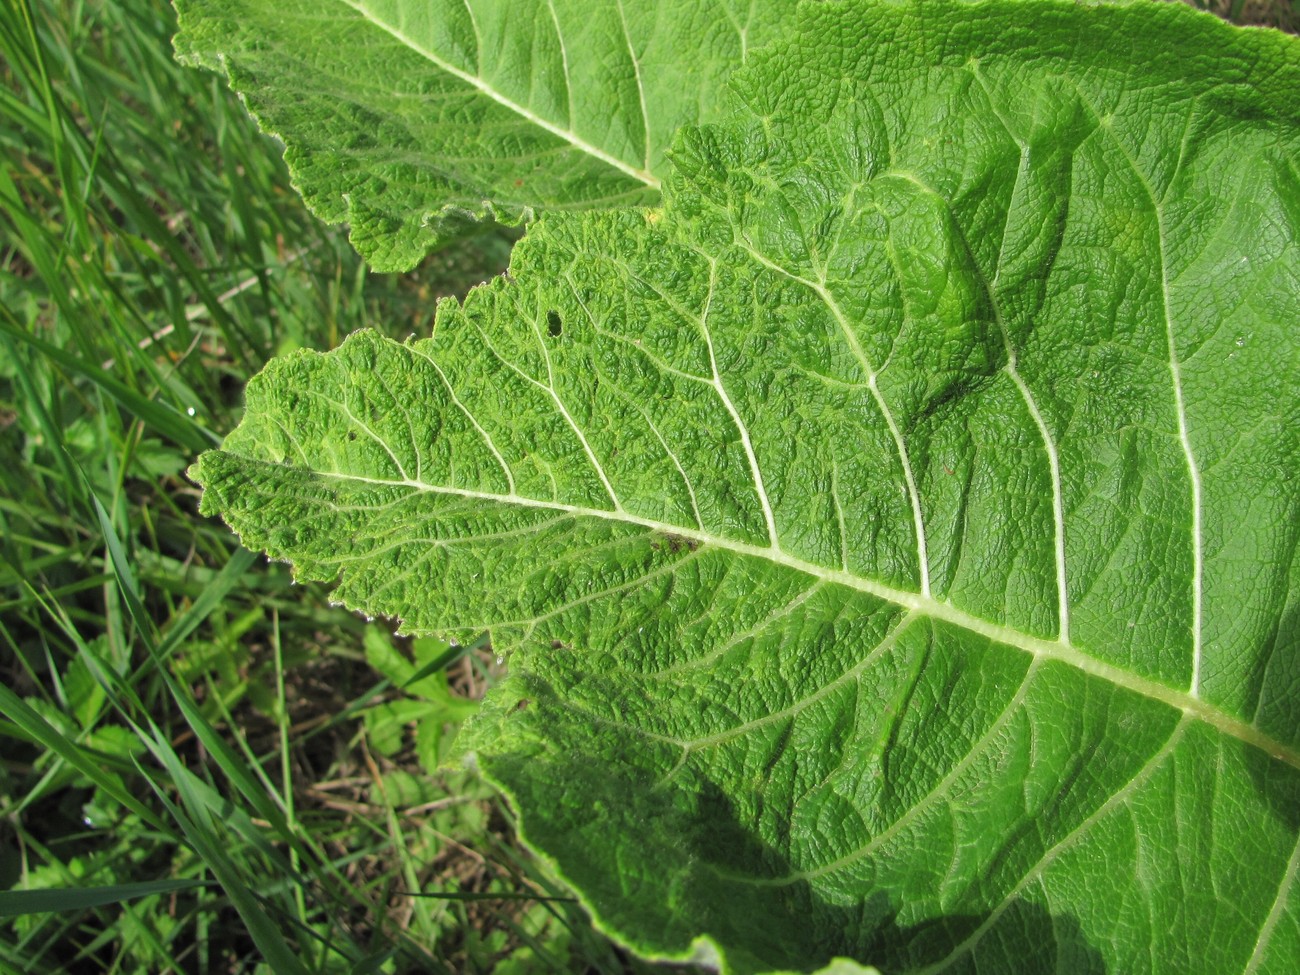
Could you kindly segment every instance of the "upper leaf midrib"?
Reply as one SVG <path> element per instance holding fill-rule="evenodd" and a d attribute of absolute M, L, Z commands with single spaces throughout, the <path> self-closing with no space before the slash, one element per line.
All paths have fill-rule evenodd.
<path fill-rule="evenodd" d="M 491 86 L 482 78 L 457 67 L 408 35 L 395 25 L 389 24 L 375 15 L 362 0 L 337 0 L 368 22 L 388 34 L 413 52 L 424 58 L 440 70 L 468 85 L 527 121 L 567 142 L 575 148 L 612 167 L 652 189 L 661 189 L 661 181 L 647 169 L 640 169 L 622 160 L 579 136 L 576 132 L 546 119 Z"/>
<path fill-rule="evenodd" d="M 644 527 L 708 546 L 759 559 L 879 598 L 899 607 L 1045 659 L 1060 662 L 1123 689 L 1181 711 L 1212 726 L 1215 730 L 1266 752 L 1271 757 L 1300 771 L 1300 749 L 1286 744 L 1199 698 L 1095 658 L 1067 641 L 1046 639 L 974 616 L 945 601 L 894 587 L 868 577 L 813 563 L 778 549 L 711 534 L 697 527 L 667 523 L 622 510 L 616 511 L 532 498 L 521 495 L 476 491 L 433 484 L 421 480 L 376 478 L 335 471 L 311 471 L 318 477 L 459 497 L 510 506 L 548 510 Z"/>

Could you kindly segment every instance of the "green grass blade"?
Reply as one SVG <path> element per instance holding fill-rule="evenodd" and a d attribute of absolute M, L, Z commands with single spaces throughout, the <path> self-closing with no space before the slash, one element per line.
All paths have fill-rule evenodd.
<path fill-rule="evenodd" d="M 158 660 L 166 660 L 223 601 L 240 582 L 244 574 L 257 560 L 258 556 L 246 549 L 240 548 L 235 551 L 230 560 L 211 583 L 205 587 L 188 609 L 174 619 L 155 649 Z"/>
<path fill-rule="evenodd" d="M 0 713 L 20 729 L 28 738 L 57 755 L 84 775 L 91 783 L 109 793 L 116 800 L 162 834 L 171 834 L 172 830 L 163 819 L 123 788 L 115 778 L 108 774 L 101 761 L 89 754 L 80 746 L 67 738 L 51 725 L 8 687 L 0 683 Z"/>
<path fill-rule="evenodd" d="M 46 357 L 74 374 L 91 382 L 131 414 L 139 418 L 150 427 L 178 444 L 193 450 L 205 450 L 221 441 L 217 435 L 205 429 L 183 413 L 164 403 L 146 397 L 115 378 L 105 370 L 30 333 L 13 322 L 7 311 L 0 321 L 0 332 L 26 343 Z"/>
<path fill-rule="evenodd" d="M 79 910 L 115 904 L 145 896 L 214 885 L 211 881 L 189 880 L 159 880 L 106 886 L 79 888 L 60 888 L 0 891 L 0 917 Z"/>
<path fill-rule="evenodd" d="M 196 852 L 213 873 L 248 929 L 248 933 L 270 967 L 278 975 L 307 975 L 308 971 L 269 917 L 265 906 L 242 881 L 239 871 L 224 850 L 222 841 L 203 812 L 203 803 L 190 787 L 188 772 L 169 748 L 156 746 L 152 751 L 168 771 L 187 809 L 198 814 L 193 818 L 176 805 L 158 785 L 152 782 L 159 800 L 169 811 Z"/>

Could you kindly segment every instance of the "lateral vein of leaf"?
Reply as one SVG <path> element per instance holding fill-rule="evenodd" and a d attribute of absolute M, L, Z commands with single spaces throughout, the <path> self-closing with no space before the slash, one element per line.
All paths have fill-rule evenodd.
<path fill-rule="evenodd" d="M 748 23 L 742 24 L 729 3 L 724 3 L 723 8 L 726 15 L 737 35 L 740 42 L 740 59 L 742 64 L 747 60 L 748 48 Z M 753 13 L 753 5 L 751 1 L 746 15 L 752 19 Z"/>
<path fill-rule="evenodd" d="M 401 413 L 406 424 L 412 448 L 414 452 L 415 470 L 415 476 L 417 480 L 423 480 L 423 455 L 419 445 L 419 440 L 416 434 L 415 427 L 408 404 L 394 392 L 385 375 L 381 373 L 377 377 L 381 386 Z"/>
<path fill-rule="evenodd" d="M 543 358 L 547 372 L 547 384 L 543 387 L 555 404 L 561 415 L 577 437 L 590 463 L 613 503 L 615 511 L 622 511 L 623 507 L 613 486 L 581 427 L 575 420 L 562 400 L 556 387 L 552 359 L 545 339 L 542 334 L 538 323 L 533 320 L 533 331 Z"/>
<path fill-rule="evenodd" d="M 1174 395 L 1179 439 L 1185 458 L 1191 487 L 1193 564 L 1192 589 L 1192 669 L 1189 694 L 1199 696 L 1203 647 L 1203 583 L 1204 565 L 1202 511 L 1202 488 L 1199 468 L 1190 439 L 1181 376 L 1181 365 L 1178 357 L 1172 319 L 1163 214 L 1152 192 L 1151 197 L 1156 216 L 1160 258 L 1162 297 L 1170 359 L 1169 363 Z M 1151 194 L 1150 184 L 1143 178 L 1143 184 Z"/>
<path fill-rule="evenodd" d="M 1300 769 L 1300 749 L 1284 744 L 1244 722 L 1226 714 L 1201 699 L 1094 658 L 1069 643 L 1038 637 L 976 617 L 932 596 L 897 589 L 876 580 L 809 562 L 779 549 L 718 536 L 686 526 L 671 524 L 629 512 L 535 499 L 513 494 L 497 494 L 407 480 L 399 481 L 333 471 L 316 471 L 314 476 L 472 499 L 485 502 L 529 508 L 565 511 L 577 517 L 588 517 L 643 527 L 774 564 L 877 597 L 882 600 L 1005 645 L 1073 667 L 1089 675 L 1181 711 L 1212 726 L 1216 730 L 1258 748 L 1287 765 Z"/>
<path fill-rule="evenodd" d="M 475 41 L 475 47 L 476 65 L 481 71 L 481 58 L 483 50 L 483 44 L 482 35 L 474 9 L 471 0 L 461 0 L 474 31 Z"/>
<path fill-rule="evenodd" d="M 525 618 L 510 620 L 493 619 L 464 626 L 468 629 L 485 630 L 495 626 L 527 626 L 530 631 L 535 628 L 537 623 L 560 616 L 578 607 L 618 593 L 629 591 L 657 578 L 674 576 L 677 570 L 698 558 L 703 550 L 697 549 L 677 561 L 663 565 L 649 572 L 613 586 L 597 589 L 554 606 L 544 613 Z M 605 543 L 610 549 L 626 542 L 626 538 Z M 553 564 L 547 566 L 547 570 L 554 568 Z"/>
<path fill-rule="evenodd" d="M 662 678 L 697 669 L 712 663 L 723 656 L 730 650 L 748 640 L 758 637 L 777 623 L 792 615 L 796 610 L 820 591 L 826 585 L 823 580 L 818 579 L 810 586 L 802 590 L 792 599 L 749 628 L 731 635 L 708 653 L 697 657 L 686 660 L 672 666 L 652 671 L 651 675 L 657 678 Z M 697 552 L 705 550 L 701 547 Z"/>
<path fill-rule="evenodd" d="M 699 320 L 699 326 L 707 346 L 712 376 L 711 384 L 737 428 L 750 467 L 772 549 L 780 552 L 780 546 L 772 508 L 766 491 L 763 477 L 747 426 L 734 405 L 723 384 L 717 364 L 713 342 L 708 323 L 709 313 L 716 288 L 717 262 L 710 259 L 709 265 L 710 273 L 708 290 Z"/>
<path fill-rule="evenodd" d="M 755 729 L 800 713 L 835 690 L 859 676 L 884 653 L 891 649 L 900 637 L 920 614 L 916 611 L 911 611 L 897 621 L 884 638 L 852 667 L 833 680 L 818 688 L 815 692 L 800 699 L 788 707 L 764 714 L 754 719 L 713 734 L 680 742 L 687 752 L 723 743 Z"/>
<path fill-rule="evenodd" d="M 669 445 L 644 407 L 615 383 L 611 382 L 607 384 L 617 397 L 641 416 L 648 428 L 658 441 L 677 471 L 687 492 L 696 526 L 702 529 L 704 524 L 693 483 L 677 455 Z"/>
<path fill-rule="evenodd" d="M 1149 178 L 1139 167 L 1132 155 L 1109 126 L 1102 123 L 1100 114 L 1080 90 L 1080 97 L 1098 122 L 1097 129 L 1108 136 L 1125 159 L 1150 201 L 1156 225 L 1161 281 L 1162 306 L 1179 440 L 1189 474 L 1192 515 L 1191 539 L 1192 543 L 1192 618 L 1191 622 L 1192 660 L 1189 695 L 1194 698 L 1199 697 L 1203 648 L 1203 574 L 1204 570 L 1202 510 L 1202 488 L 1199 468 L 1190 439 L 1170 299 L 1169 271 L 1163 210 Z"/>
<path fill-rule="evenodd" d="M 370 599 L 377 600 L 384 593 L 405 582 L 411 578 L 417 570 L 423 567 L 438 554 L 440 546 L 427 546 L 424 552 L 414 561 L 389 578 L 369 593 Z"/>
<path fill-rule="evenodd" d="M 765 879 L 755 882 L 760 886 L 783 886 L 805 880 L 812 880 L 834 872 L 865 857 L 885 844 L 924 812 L 933 801 L 947 794 L 949 789 L 972 764 L 974 760 L 999 733 L 1010 716 L 1017 712 L 1044 657 L 1034 656 L 1014 694 L 998 716 L 980 738 L 933 789 L 918 801 L 910 803 L 906 812 L 880 833 L 875 835 L 864 845 L 828 863 L 810 870 L 798 871 L 781 878 Z"/>
<path fill-rule="evenodd" d="M 821 300 L 832 314 L 852 353 L 866 374 L 869 391 L 887 425 L 898 455 L 913 516 L 917 548 L 919 586 L 922 597 L 929 598 L 930 586 L 926 532 L 920 502 L 920 495 L 916 485 L 905 440 L 888 405 L 879 389 L 877 381 L 878 371 L 874 369 L 838 302 L 823 283 L 805 278 L 784 268 L 764 255 L 743 236 L 739 236 L 737 242 L 752 257 L 770 269 L 812 290 Z"/>
<path fill-rule="evenodd" d="M 302 445 L 294 434 L 279 417 L 272 414 L 267 414 L 270 420 L 297 453 L 305 469 L 312 469 L 313 463 L 306 453 Z"/>
<path fill-rule="evenodd" d="M 835 508 L 839 538 L 841 570 L 848 572 L 848 544 L 845 514 L 839 491 L 839 481 L 838 462 L 832 457 L 831 466 L 831 498 Z"/>
<path fill-rule="evenodd" d="M 640 61 L 634 49 L 628 26 L 623 0 L 616 0 L 622 31 L 632 65 L 638 93 L 640 113 L 643 123 L 643 168 L 647 173 L 650 169 L 650 159 L 652 140 L 644 87 L 641 71 Z"/>
<path fill-rule="evenodd" d="M 1004 369 L 1018 390 L 1042 439 L 1049 467 L 1052 491 L 1055 565 L 1058 596 L 1058 617 L 1059 639 L 1069 642 L 1069 608 L 1065 543 L 1065 524 L 1063 496 L 1059 457 L 1055 442 L 1033 394 L 1018 370 L 1018 356 L 1005 323 L 997 293 L 1001 270 L 1000 259 L 991 281 L 986 279 L 963 235 L 963 243 L 988 297 L 1007 355 L 1007 363 Z M 970 72 L 982 89 L 989 107 L 1008 135 L 1020 147 L 1020 159 L 1017 171 L 1017 180 L 1008 209 L 1008 222 L 1004 223 L 1002 242 L 997 251 L 1000 256 L 1006 254 L 1006 233 L 1016 196 L 1030 160 L 1029 146 L 1016 135 L 979 69 L 978 62 L 969 64 Z"/>
<path fill-rule="evenodd" d="M 567 47 L 554 5 L 553 0 L 547 0 L 547 5 L 555 31 L 558 44 L 560 48 L 561 60 L 566 96 L 567 122 L 569 129 L 573 128 L 574 122 L 573 95 Z"/>
<path fill-rule="evenodd" d="M 678 629 L 681 633 L 685 633 L 700 625 L 706 625 L 710 621 L 715 620 L 719 616 L 718 603 L 724 592 L 723 588 L 735 570 L 735 566 L 731 564 L 724 564 L 720 569 L 719 575 L 714 585 L 708 588 L 707 598 L 698 604 L 698 610 L 693 617 L 683 620 Z M 682 664 L 681 666 L 689 666 L 689 664 Z"/>
<path fill-rule="evenodd" d="M 396 471 L 405 480 L 411 480 L 410 476 L 403 465 L 387 442 L 381 437 L 362 420 L 353 414 L 348 406 L 344 403 L 327 396 L 315 390 L 308 390 L 306 394 L 337 408 L 342 415 L 346 417 L 349 422 L 358 427 L 371 439 L 383 449 L 392 462 Z"/>
<path fill-rule="evenodd" d="M 1058 616 L 1059 640 L 1069 643 L 1069 609 L 1065 547 L 1065 523 L 1059 459 L 1055 443 L 1033 395 L 1016 368 L 1015 356 L 1008 342 L 1010 356 L 1006 370 L 1024 400 L 1043 441 L 1048 463 L 1052 489 L 1054 532 L 1054 552 L 1058 598 Z M 1001 325 L 1000 312 L 997 317 Z"/>
<path fill-rule="evenodd" d="M 1199 467 L 1190 441 L 1181 378 L 1181 367 L 1177 356 L 1169 308 L 1169 290 L 1165 252 L 1163 218 L 1157 215 L 1161 255 L 1162 288 L 1170 353 L 1170 368 L 1177 414 L 1179 439 L 1184 453 L 1191 486 L 1192 502 L 1192 524 L 1193 566 L 1192 589 L 1192 670 L 1189 693 L 1195 696 L 1199 695 L 1203 649 L 1203 581 L 1204 570 L 1202 504 L 1202 488 Z"/>
<path fill-rule="evenodd" d="M 1287 896 L 1300 873 L 1300 838 L 1297 841 L 1282 877 L 1274 901 L 1257 937 L 1250 959 L 1243 971 L 1242 975 L 1253 975 L 1258 969 L 1266 954 L 1268 945 L 1287 904 Z"/>
<path fill-rule="evenodd" d="M 630 351 L 650 362 L 659 371 L 707 386 L 712 386 L 712 379 L 676 368 L 657 356 L 644 345 L 627 336 L 603 328 L 583 297 L 571 274 L 567 270 L 563 276 L 572 296 L 582 309 L 593 331 L 602 337 L 626 346 Z M 702 327 L 699 318 L 692 314 L 660 289 L 651 281 L 637 275 L 632 268 L 624 263 L 623 268 L 641 285 L 651 290 L 685 321 L 698 328 Z"/>
<path fill-rule="evenodd" d="M 593 469 L 611 500 L 614 512 L 622 512 L 623 508 L 601 464 L 595 455 L 582 430 L 572 417 L 555 389 L 552 365 L 548 350 L 534 322 L 534 335 L 538 340 L 547 370 L 548 382 L 544 383 L 534 378 L 497 350 L 480 327 L 474 326 L 485 346 L 495 358 L 525 381 L 542 391 L 553 401 L 560 414 L 577 437 Z"/>
<path fill-rule="evenodd" d="M 437 548 L 445 548 L 465 543 L 465 539 L 457 537 L 449 538 L 397 538 L 381 546 L 351 555 L 338 556 L 330 560 L 332 564 L 346 565 L 365 562 L 387 553 L 395 551 L 407 544 Z M 539 531 L 562 524 L 571 523 L 571 519 L 567 515 L 558 514 L 553 518 L 521 527 L 498 532 L 485 533 L 474 536 L 473 541 L 500 541 L 535 535 Z"/>
<path fill-rule="evenodd" d="M 504 473 L 509 493 L 516 494 L 516 485 L 510 468 L 489 434 L 482 427 L 472 412 L 466 408 L 456 394 L 454 388 L 437 362 L 412 342 L 407 347 L 413 352 L 428 361 L 439 377 L 454 404 L 469 421 L 482 438 Z M 419 443 L 413 438 L 413 443 Z"/>
<path fill-rule="evenodd" d="M 659 430 L 650 415 L 640 403 L 614 383 L 607 383 L 620 399 L 638 412 L 659 442 L 679 473 L 687 491 L 697 526 L 702 529 L 704 525 L 694 485 L 679 459 Z M 646 356 L 660 368 L 671 371 L 680 376 L 708 385 L 708 380 L 675 370 L 660 361 L 641 347 L 636 346 L 624 337 L 601 329 L 596 318 L 581 295 L 571 276 L 566 272 L 565 279 L 574 298 L 582 309 L 594 331 L 599 334 L 627 344 L 636 351 Z"/>
<path fill-rule="evenodd" d="M 639 169 L 585 140 L 571 129 L 562 127 L 538 115 L 527 107 L 509 98 L 489 85 L 483 78 L 468 73 L 452 64 L 416 41 L 399 28 L 384 22 L 358 0 L 339 0 L 362 16 L 367 21 L 390 35 L 402 44 L 429 61 L 439 69 L 472 87 L 493 101 L 514 112 L 527 121 L 567 142 L 574 147 L 653 189 L 660 190 L 660 180 L 644 169 Z"/>
<path fill-rule="evenodd" d="M 946 969 L 957 959 L 967 955 L 997 923 L 1006 909 L 1016 902 L 1023 890 L 1033 881 L 1040 877 L 1060 855 L 1075 845 L 1095 825 L 1142 787 L 1171 754 L 1187 730 L 1189 715 L 1185 715 L 1174 728 L 1165 743 L 1138 771 L 1129 781 L 1068 834 L 1046 851 L 1039 860 L 989 913 L 971 935 L 942 960 L 919 971 L 916 975 L 933 975 Z"/>

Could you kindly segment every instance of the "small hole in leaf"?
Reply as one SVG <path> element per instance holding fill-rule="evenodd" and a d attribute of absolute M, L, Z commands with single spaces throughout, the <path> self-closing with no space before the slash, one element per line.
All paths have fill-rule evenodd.
<path fill-rule="evenodd" d="M 554 310 L 547 311 L 547 331 L 550 337 L 559 337 L 562 333 L 562 321 L 558 312 Z"/>

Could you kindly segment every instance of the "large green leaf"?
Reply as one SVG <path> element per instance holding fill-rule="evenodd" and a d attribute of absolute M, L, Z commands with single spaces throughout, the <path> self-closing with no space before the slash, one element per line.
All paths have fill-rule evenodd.
<path fill-rule="evenodd" d="M 350 222 L 353 244 L 379 270 L 404 270 L 486 213 L 514 222 L 541 208 L 571 209 L 656 202 L 671 136 L 683 124 L 720 115 L 725 78 L 753 48 L 789 25 L 795 5 L 784 0 L 678 0 L 593 2 L 576 0 L 174 0 L 181 19 L 175 48 L 183 61 L 224 71 L 266 129 L 282 137 L 295 183 L 312 209 L 328 222 Z"/>
<path fill-rule="evenodd" d="M 243 425 L 195 467 L 204 507 L 305 578 L 339 579 L 338 598 L 366 613 L 399 615 L 410 632 L 491 631 L 512 666 L 466 743 L 520 810 L 523 836 L 574 886 L 604 928 L 649 957 L 712 959 L 729 971 L 808 970 L 843 955 L 888 971 L 1294 972 L 1300 959 L 1300 162 L 1300 43 L 1277 34 L 1236 30 L 1182 6 L 924 2 L 807 7 L 797 41 L 757 56 L 734 80 L 745 111 L 727 123 L 685 131 L 663 209 L 545 217 L 517 248 L 510 274 L 439 310 L 433 337 L 401 345 L 361 332 L 330 354 L 300 353 L 273 363 L 250 387 Z"/>

